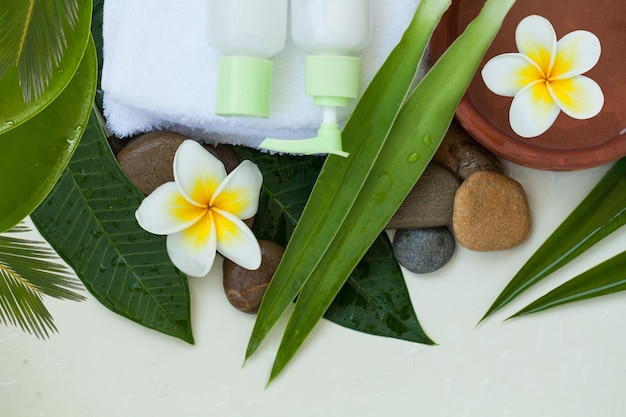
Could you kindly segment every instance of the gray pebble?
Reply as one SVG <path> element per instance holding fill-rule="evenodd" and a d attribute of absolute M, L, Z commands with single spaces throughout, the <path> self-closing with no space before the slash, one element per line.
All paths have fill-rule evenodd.
<path fill-rule="evenodd" d="M 410 229 L 401 229 L 396 232 L 393 243 L 393 249 L 397 262 L 408 270 L 415 273 L 422 274 L 433 272 L 444 266 L 451 258 L 455 249 L 455 241 L 454 237 L 447 227 L 438 227 L 436 228 Z"/>

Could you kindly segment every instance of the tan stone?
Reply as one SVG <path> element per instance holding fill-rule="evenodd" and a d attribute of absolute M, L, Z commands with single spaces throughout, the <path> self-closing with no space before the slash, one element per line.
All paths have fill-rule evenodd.
<path fill-rule="evenodd" d="M 482 171 L 470 175 L 460 186 L 455 196 L 452 224 L 453 231 L 459 244 L 470 250 L 479 251 L 494 251 L 507 249 L 517 246 L 525 240 L 529 233 L 531 224 L 530 213 L 526 194 L 522 186 L 516 181 L 503 175 L 486 171 Z"/>

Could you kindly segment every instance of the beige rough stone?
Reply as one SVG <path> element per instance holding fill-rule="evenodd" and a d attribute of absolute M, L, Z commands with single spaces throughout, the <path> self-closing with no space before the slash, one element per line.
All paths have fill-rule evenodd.
<path fill-rule="evenodd" d="M 522 186 L 516 181 L 503 175 L 486 171 L 482 171 L 470 175 L 460 186 L 455 196 L 452 224 L 453 231 L 459 244 L 468 249 L 475 251 L 495 251 L 507 249 L 517 246 L 525 240 L 529 234 L 531 223 L 530 212 L 526 194 Z"/>

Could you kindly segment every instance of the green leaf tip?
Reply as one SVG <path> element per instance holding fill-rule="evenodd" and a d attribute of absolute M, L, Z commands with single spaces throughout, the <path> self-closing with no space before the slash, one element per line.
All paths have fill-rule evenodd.
<path fill-rule="evenodd" d="M 509 317 L 506 320 L 531 314 L 569 303 L 624 291 L 626 290 L 626 250 L 567 281 Z"/>
<path fill-rule="evenodd" d="M 524 291 L 554 272 L 621 227 L 626 223 L 626 209 L 624 197 L 626 193 L 626 158 L 622 158 L 616 162 L 582 201 L 533 254 L 512 279 L 496 299 L 479 322 L 483 321 L 489 316 L 505 306 Z"/>

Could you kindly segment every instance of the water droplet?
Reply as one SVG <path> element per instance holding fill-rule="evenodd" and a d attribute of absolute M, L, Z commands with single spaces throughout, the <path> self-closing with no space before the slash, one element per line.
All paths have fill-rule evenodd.
<path fill-rule="evenodd" d="M 7 121 L 2 125 L 2 130 L 7 130 L 13 127 L 14 127 L 15 123 L 14 121 L 9 121 L 11 120 Z"/>
<path fill-rule="evenodd" d="M 105 265 L 101 264 L 99 266 L 99 271 L 102 272 L 103 272 L 107 271 L 107 267 Z"/>
<path fill-rule="evenodd" d="M 84 168 L 77 173 L 76 178 L 77 182 L 81 182 L 81 183 L 85 181 L 87 177 L 87 173 Z"/>
<path fill-rule="evenodd" d="M 413 153 L 411 153 L 407 158 L 407 162 L 412 163 L 417 162 L 421 157 L 421 155 L 419 153 L 415 152 Z"/>
<path fill-rule="evenodd" d="M 432 140 L 431 136 L 427 134 L 428 135 L 423 136 L 422 139 L 422 143 L 426 146 L 430 146 L 432 144 Z"/>
<path fill-rule="evenodd" d="M 118 255 L 115 255 L 111 260 L 111 265 L 115 267 L 116 266 L 121 266 L 126 264 L 126 263 L 123 257 Z"/>
<path fill-rule="evenodd" d="M 94 197 L 94 192 L 90 189 L 85 189 L 83 192 L 85 198 L 90 199 Z"/>
<path fill-rule="evenodd" d="M 102 231 L 98 229 L 94 230 L 93 230 L 91 234 L 92 234 L 92 237 L 96 239 L 101 237 L 102 235 Z"/>

